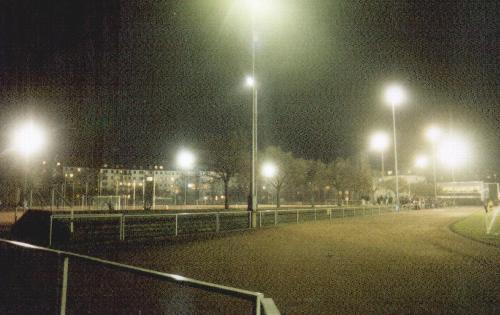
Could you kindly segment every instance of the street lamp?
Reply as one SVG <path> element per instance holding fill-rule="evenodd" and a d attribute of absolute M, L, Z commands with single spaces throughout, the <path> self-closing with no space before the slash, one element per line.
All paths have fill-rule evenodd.
<path fill-rule="evenodd" d="M 426 137 L 432 144 L 433 157 L 432 158 L 433 170 L 434 192 L 434 196 L 436 202 L 437 200 L 437 186 L 436 165 L 436 147 L 437 143 L 441 137 L 442 131 L 441 133 L 441 129 L 436 126 L 432 126 L 427 129 L 426 133 Z"/>
<path fill-rule="evenodd" d="M 45 134 L 43 130 L 36 124 L 31 120 L 24 123 L 14 130 L 12 137 L 12 149 L 22 155 L 25 159 L 25 168 L 23 194 L 23 206 L 27 206 L 27 201 L 26 197 L 27 193 L 28 177 L 30 162 L 31 157 L 36 153 L 40 151 L 46 142 L 45 138 Z"/>
<path fill-rule="evenodd" d="M 258 93 L 257 84 L 254 76 L 255 72 L 255 42 L 252 47 L 252 68 L 253 76 L 246 76 L 245 82 L 247 86 L 252 88 L 252 174 L 251 178 L 252 182 L 251 192 L 252 196 L 252 210 L 256 211 L 258 206 L 257 195 L 256 173 L 257 153 L 257 121 L 258 117 L 257 115 Z"/>
<path fill-rule="evenodd" d="M 415 160 L 415 166 L 422 169 L 427 167 L 428 165 L 428 157 L 424 155 L 418 155 Z"/>
<path fill-rule="evenodd" d="M 454 172 L 456 168 L 463 165 L 469 159 L 470 151 L 469 146 L 465 139 L 462 138 L 455 135 L 444 138 L 441 142 L 437 151 L 437 156 L 441 163 L 442 163 L 450 168 L 452 173 L 452 181 L 455 181 L 455 176 Z"/>
<path fill-rule="evenodd" d="M 384 132 L 378 132 L 374 134 L 373 134 L 370 141 L 370 146 L 371 150 L 379 151 L 381 154 L 381 167 L 382 181 L 384 178 L 385 173 L 384 170 L 384 152 L 388 146 L 389 144 L 389 139 L 388 135 Z"/>
<path fill-rule="evenodd" d="M 385 94 L 385 99 L 387 103 L 391 105 L 392 111 L 393 124 L 394 152 L 395 175 L 396 181 L 396 211 L 399 211 L 399 189 L 398 166 L 397 149 L 396 128 L 395 107 L 400 105 L 406 101 L 406 94 L 402 87 L 398 85 L 391 85 L 386 89 Z"/>
<path fill-rule="evenodd" d="M 263 176 L 269 179 L 270 179 L 274 178 L 277 174 L 278 170 L 277 166 L 273 163 L 271 162 L 267 162 L 262 165 L 262 167 L 261 172 Z M 279 198 L 278 193 L 277 194 L 277 198 Z M 278 205 L 278 201 L 277 199 L 277 203 Z M 272 199 L 271 202 L 272 204 Z"/>
<path fill-rule="evenodd" d="M 179 168 L 185 172 L 185 178 L 184 182 L 185 186 L 184 193 L 185 191 L 184 201 L 184 205 L 187 205 L 187 172 L 193 168 L 195 161 L 195 157 L 193 153 L 187 150 L 182 149 L 178 154 L 177 157 L 177 164 Z"/>
<path fill-rule="evenodd" d="M 252 89 L 252 172 L 251 177 L 252 181 L 251 194 L 252 221 L 252 227 L 256 227 L 256 212 L 258 207 L 256 175 L 257 153 L 257 139 L 258 99 L 258 94 L 257 85 L 255 79 L 256 51 L 257 36 L 256 29 L 256 23 L 257 13 L 262 10 L 264 3 L 262 0 L 246 0 L 249 7 L 251 16 L 252 48 L 252 73 L 251 77 L 247 77 L 247 83 Z"/>
<path fill-rule="evenodd" d="M 267 162 L 263 164 L 262 169 L 262 173 L 264 177 L 268 178 L 272 178 L 276 175 L 278 170 L 277 169 L 276 165 L 270 162 Z"/>

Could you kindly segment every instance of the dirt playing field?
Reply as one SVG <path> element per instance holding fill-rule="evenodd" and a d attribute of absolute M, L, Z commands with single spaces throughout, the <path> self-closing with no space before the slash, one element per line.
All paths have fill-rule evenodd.
<path fill-rule="evenodd" d="M 478 209 L 472 208 L 456 208 L 454 209 L 413 211 L 395 214 L 283 226 L 250 232 L 245 232 L 214 239 L 173 244 L 136 245 L 91 252 L 96 256 L 207 281 L 258 291 L 274 299 L 282 314 L 300 314 L 437 313 L 498 314 L 500 310 L 500 248 L 470 240 L 452 232 L 448 226 Z"/>

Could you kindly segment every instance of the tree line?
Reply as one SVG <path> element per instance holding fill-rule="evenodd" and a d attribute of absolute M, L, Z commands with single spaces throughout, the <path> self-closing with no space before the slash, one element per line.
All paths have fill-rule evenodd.
<path fill-rule="evenodd" d="M 364 199 L 368 199 L 372 190 L 372 173 L 367 157 L 347 158 L 338 158 L 328 163 L 318 160 L 310 160 L 297 157 L 290 152 L 286 152 L 276 146 L 269 146 L 258 153 L 257 173 L 259 198 L 260 202 L 265 201 L 270 188 L 277 207 L 281 207 L 281 201 L 314 205 L 329 202 L 341 202 Z M 230 202 L 240 202 L 246 200 L 250 192 L 251 186 L 251 157 L 248 143 L 242 134 L 234 132 L 224 141 L 217 139 L 208 139 L 204 142 L 206 146 L 203 159 L 207 162 L 207 169 L 213 171 L 217 179 L 222 183 L 225 197 L 225 208 L 229 208 Z M 261 172 L 263 162 L 273 163 L 276 167 L 276 175 L 267 179 Z"/>

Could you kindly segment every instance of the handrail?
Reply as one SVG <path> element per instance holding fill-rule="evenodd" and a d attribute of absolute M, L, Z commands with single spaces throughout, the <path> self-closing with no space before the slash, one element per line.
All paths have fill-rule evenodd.
<path fill-rule="evenodd" d="M 98 214 L 80 213 L 76 213 L 72 216 L 71 214 L 52 214 L 51 216 L 54 218 L 76 218 L 81 217 L 79 218 L 96 217 L 120 217 L 124 216 L 129 217 L 146 217 L 165 216 L 169 217 L 174 216 L 193 216 L 204 215 L 227 214 L 235 214 L 248 215 L 248 211 L 231 211 L 209 212 L 195 212 L 173 213 L 135 213 L 127 214 L 129 213 L 106 214 Z"/>
<path fill-rule="evenodd" d="M 51 217 L 54 218 L 70 218 L 83 217 L 83 218 L 88 217 L 95 218 L 93 217 L 100 218 L 104 217 L 107 218 L 116 218 L 121 217 L 125 214 L 98 214 L 78 213 L 74 213 L 73 215 L 71 214 L 51 214 Z"/>
<path fill-rule="evenodd" d="M 315 208 L 305 208 L 283 209 L 276 209 L 262 210 L 258 210 L 258 212 L 268 213 L 269 212 L 288 212 L 305 211 L 309 211 L 313 212 L 316 210 L 332 210 L 330 211 L 339 210 L 343 210 L 360 209 L 381 208 L 393 208 L 389 206 L 383 206 L 385 207 L 380 206 L 372 205 L 373 206 L 367 205 L 363 206 L 353 206 L 345 207 Z"/>
<path fill-rule="evenodd" d="M 198 280 L 178 275 L 161 272 L 102 259 L 90 256 L 38 246 L 21 242 L 8 240 L 0 238 L 0 243 L 4 243 L 13 246 L 49 253 L 67 258 L 73 258 L 84 261 L 111 268 L 125 271 L 178 284 L 189 287 L 202 289 L 212 292 L 221 293 L 255 302 L 255 314 L 261 314 L 261 305 L 264 298 L 264 294 L 257 292 L 212 283 Z"/>
<path fill-rule="evenodd" d="M 75 219 L 96 218 L 120 219 L 120 241 L 125 240 L 125 221 L 129 218 L 158 218 L 162 217 L 175 219 L 175 231 L 174 235 L 177 236 L 179 231 L 179 219 L 183 217 L 215 217 L 215 231 L 220 232 L 220 218 L 225 215 L 245 216 L 250 216 L 251 212 L 239 210 L 239 211 L 198 212 L 164 213 L 105 213 L 107 214 L 91 213 L 51 214 L 50 218 L 49 237 L 49 247 L 52 247 L 53 221 L 59 219 L 67 219 L 71 220 L 71 232 L 73 232 L 73 223 Z M 298 224 L 299 220 L 299 213 L 314 213 L 314 220 L 317 220 L 318 212 L 322 213 L 325 212 L 332 220 L 332 214 L 338 211 L 342 211 L 342 217 L 346 216 L 344 212 L 353 211 L 356 216 L 356 210 L 362 210 L 362 214 L 365 215 L 365 209 L 371 210 L 373 215 L 373 209 L 377 208 L 380 215 L 381 209 L 390 207 L 378 205 L 365 205 L 361 206 L 320 208 L 302 208 L 290 209 L 258 210 L 259 220 L 259 227 L 262 227 L 262 217 L 270 213 L 275 215 L 274 225 L 278 224 L 278 218 L 279 214 L 285 214 L 289 213 L 296 214 Z"/>

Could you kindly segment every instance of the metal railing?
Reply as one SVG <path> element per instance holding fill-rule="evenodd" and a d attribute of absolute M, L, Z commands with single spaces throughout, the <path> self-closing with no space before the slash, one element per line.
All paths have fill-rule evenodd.
<path fill-rule="evenodd" d="M 48 242 L 50 248 L 55 241 L 63 242 L 71 240 L 78 241 L 121 241 L 139 239 L 148 239 L 168 236 L 173 237 L 184 235 L 204 233 L 218 233 L 224 231 L 233 231 L 249 229 L 251 225 L 251 212 L 245 211 L 224 211 L 222 212 L 205 212 L 141 214 L 134 213 L 108 214 L 51 214 L 50 219 Z M 284 209 L 264 210 L 258 211 L 258 219 L 257 226 L 262 227 L 288 223 L 299 223 L 308 221 L 329 220 L 348 217 L 381 214 L 393 211 L 392 207 L 368 206 L 361 207 Z"/>
<path fill-rule="evenodd" d="M 173 274 L 165 273 L 115 262 L 89 256 L 74 253 L 36 246 L 30 244 L 14 241 L 4 239 L 0 239 L 0 251 L 11 248 L 28 250 L 30 253 L 41 252 L 57 257 L 60 265 L 61 274 L 57 275 L 60 282 L 60 287 L 58 299 L 58 313 L 62 314 L 66 314 L 67 310 L 68 292 L 68 279 L 70 271 L 70 261 L 76 261 L 88 263 L 116 271 L 124 271 L 128 273 L 139 275 L 151 280 L 154 279 L 188 287 L 200 289 L 204 291 L 221 294 L 249 301 L 253 304 L 252 313 L 259 315 L 280 315 L 272 299 L 264 297 L 264 294 L 246 290 L 212 283 L 193 279 Z M 9 272 L 3 269 L 0 272 Z M 4 294 L 0 291 L 0 295 Z"/>
<path fill-rule="evenodd" d="M 284 223 L 299 223 L 307 221 L 328 220 L 339 218 L 370 215 L 378 215 L 389 212 L 393 212 L 393 207 L 369 206 L 363 206 L 359 207 L 326 208 L 287 209 L 280 210 L 278 209 L 270 210 L 264 210 L 257 212 L 259 213 L 258 226 L 261 227 L 276 225 Z"/>
<path fill-rule="evenodd" d="M 149 214 L 79 214 L 75 213 L 67 214 L 54 214 L 50 215 L 49 236 L 49 247 L 53 245 L 54 239 L 60 238 L 87 239 L 92 240 L 97 237 L 103 240 L 117 240 L 122 241 L 132 239 L 173 236 L 201 233 L 217 233 L 223 231 L 234 231 L 248 229 L 250 225 L 251 213 L 247 211 L 224 211 L 220 212 L 167 213 Z"/>

